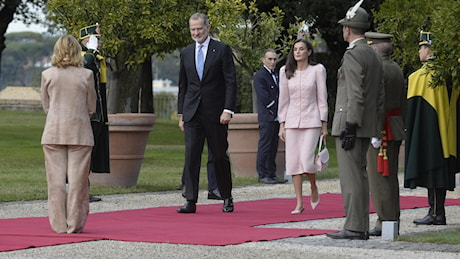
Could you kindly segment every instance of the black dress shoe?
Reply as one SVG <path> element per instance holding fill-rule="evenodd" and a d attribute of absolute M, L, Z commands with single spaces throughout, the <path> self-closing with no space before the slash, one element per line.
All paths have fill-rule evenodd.
<path fill-rule="evenodd" d="M 233 199 L 231 198 L 226 198 L 228 199 L 224 199 L 224 204 L 222 210 L 223 212 L 227 212 L 227 213 L 235 211 L 234 210 Z"/>
<path fill-rule="evenodd" d="M 285 179 L 281 179 L 277 177 L 273 177 L 275 178 L 271 178 L 277 182 L 275 183 L 285 183 L 289 180 Z"/>
<path fill-rule="evenodd" d="M 98 202 L 103 200 L 101 198 L 90 195 L 89 196 L 89 200 L 90 204 L 92 202 Z"/>
<path fill-rule="evenodd" d="M 445 216 L 438 216 L 434 217 L 433 215 L 427 214 L 424 218 L 418 219 L 416 219 L 412 222 L 415 223 L 417 225 L 446 225 L 446 220 Z"/>
<path fill-rule="evenodd" d="M 375 228 L 372 229 L 368 231 L 369 236 L 381 236 L 382 231 L 379 229 L 375 227 Z"/>
<path fill-rule="evenodd" d="M 347 230 L 341 230 L 343 231 L 333 233 L 329 233 L 325 235 L 333 239 L 341 239 L 360 240 L 368 240 L 369 238 L 369 234 L 368 236 L 367 232 L 358 232 Z"/>
<path fill-rule="evenodd" d="M 196 211 L 196 203 L 191 201 L 187 201 L 181 208 L 177 209 L 177 212 L 180 213 L 195 213 Z"/>
<path fill-rule="evenodd" d="M 214 189 L 216 190 L 208 191 L 208 197 L 206 198 L 213 200 L 223 200 L 220 193 L 218 189 Z"/>
<path fill-rule="evenodd" d="M 433 225 L 434 219 L 435 218 L 431 215 L 429 214 L 422 218 L 416 219 L 412 222 L 415 223 L 417 225 Z"/>
<path fill-rule="evenodd" d="M 274 184 L 278 183 L 277 181 L 271 178 L 266 177 L 264 178 L 259 179 L 259 182 L 267 184 Z"/>

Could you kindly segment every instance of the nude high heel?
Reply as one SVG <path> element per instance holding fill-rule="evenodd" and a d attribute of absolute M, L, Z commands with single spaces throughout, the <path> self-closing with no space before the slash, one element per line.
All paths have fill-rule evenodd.
<path fill-rule="evenodd" d="M 318 191 L 318 200 L 315 202 L 312 201 L 310 197 L 310 203 L 313 210 L 317 207 L 320 202 L 320 195 Z"/>
<path fill-rule="evenodd" d="M 293 215 L 300 214 L 304 211 L 304 207 L 301 208 L 297 210 L 297 209 L 292 211 L 291 214 Z"/>

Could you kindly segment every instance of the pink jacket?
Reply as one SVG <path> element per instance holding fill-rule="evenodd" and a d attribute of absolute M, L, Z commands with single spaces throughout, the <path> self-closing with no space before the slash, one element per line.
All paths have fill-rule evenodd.
<path fill-rule="evenodd" d="M 279 122 L 285 122 L 285 128 L 314 128 L 323 126 L 321 121 L 327 122 L 328 118 L 327 90 L 326 83 L 326 68 L 321 64 L 309 65 L 306 70 L 301 71 L 297 70 L 292 78 L 288 80 L 285 73 L 285 65 L 280 70 L 280 89 L 278 114 Z"/>
<path fill-rule="evenodd" d="M 76 145 L 93 146 L 94 142 L 90 119 L 90 115 L 95 112 L 96 106 L 96 95 L 92 71 L 84 68 L 70 67 L 64 68 L 51 67 L 42 72 L 41 87 L 41 100 L 44 111 L 47 113 L 46 121 L 41 141 L 42 144 Z"/>

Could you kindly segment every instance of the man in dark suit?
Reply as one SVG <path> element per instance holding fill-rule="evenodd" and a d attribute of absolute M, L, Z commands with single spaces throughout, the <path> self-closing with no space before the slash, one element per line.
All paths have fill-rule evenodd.
<path fill-rule="evenodd" d="M 279 85 L 279 78 L 275 71 L 276 59 L 276 51 L 272 49 L 266 49 L 262 59 L 263 65 L 254 75 L 254 86 L 257 96 L 257 109 L 259 125 L 259 136 L 256 167 L 258 174 L 259 182 L 267 184 L 285 183 L 288 180 L 281 180 L 276 175 L 276 156 L 278 148 L 279 139 L 278 135 L 279 129 L 279 124 L 277 116 L 278 107 Z"/>
<path fill-rule="evenodd" d="M 233 115 L 236 103 L 236 94 L 237 88 L 235 67 L 231 49 L 228 45 L 210 38 L 209 34 L 210 26 L 206 14 L 196 13 L 190 17 L 189 25 L 191 36 L 196 43 L 191 44 L 181 51 L 180 60 L 179 88 L 178 101 L 179 127 L 184 130 L 185 142 L 185 156 L 184 171 L 186 195 L 186 203 L 176 211 L 180 213 L 195 213 L 198 195 L 201 160 L 205 138 L 212 153 L 215 169 L 218 188 L 224 201 L 223 212 L 233 212 L 234 208 L 232 194 L 232 181 L 230 163 L 227 153 L 228 145 L 227 137 L 228 133 L 228 125 Z"/>

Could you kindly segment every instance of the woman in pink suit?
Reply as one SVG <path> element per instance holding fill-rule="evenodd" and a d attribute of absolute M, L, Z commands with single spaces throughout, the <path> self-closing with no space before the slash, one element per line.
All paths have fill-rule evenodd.
<path fill-rule="evenodd" d="M 295 42 L 288 55 L 286 65 L 280 69 L 280 87 L 278 117 L 280 124 L 279 137 L 285 143 L 286 165 L 286 174 L 291 175 L 297 200 L 296 207 L 290 214 L 299 214 L 303 212 L 304 208 L 302 196 L 302 189 L 303 175 L 307 174 L 311 187 L 311 198 L 310 202 L 312 209 L 315 209 L 320 200 L 315 176 L 316 170 L 315 163 L 315 152 L 320 135 L 325 137 L 328 135 L 327 128 L 328 111 L 327 98 L 326 75 L 325 67 L 321 64 L 317 64 L 312 61 L 313 51 L 313 45 L 304 39 L 297 39 Z"/>
<path fill-rule="evenodd" d="M 88 179 L 92 147 L 94 142 L 90 120 L 90 115 L 95 112 L 96 104 L 96 96 L 92 71 L 84 68 L 80 45 L 76 38 L 70 35 L 60 36 L 55 45 L 52 60 L 52 67 L 42 72 L 41 85 L 41 99 L 43 108 L 47 116 L 41 142 L 43 147 L 48 188 L 48 201 L 49 221 L 54 233 L 80 233 L 84 228 L 89 211 L 88 191 L 89 183 Z M 66 191 L 66 178 L 68 182 L 68 191 Z"/>

